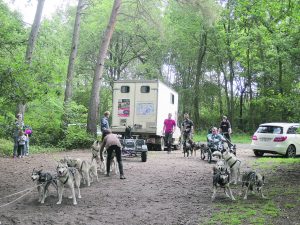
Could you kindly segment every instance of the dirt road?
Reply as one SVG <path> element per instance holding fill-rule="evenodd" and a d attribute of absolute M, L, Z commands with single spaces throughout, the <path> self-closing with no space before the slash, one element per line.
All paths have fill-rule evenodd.
<path fill-rule="evenodd" d="M 142 163 L 139 158 L 123 159 L 126 180 L 120 180 L 118 176 L 105 177 L 101 173 L 99 183 L 95 182 L 89 187 L 82 186 L 81 191 L 82 199 L 78 199 L 78 205 L 73 206 L 72 201 L 66 197 L 69 192 L 65 191 L 62 205 L 56 205 L 57 199 L 55 190 L 50 188 L 50 195 L 43 205 L 37 202 L 38 197 L 36 189 L 20 200 L 5 207 L 0 208 L 0 220 L 2 224 L 16 224 L 29 225 L 36 224 L 40 225 L 45 224 L 89 225 L 112 224 L 136 225 L 147 224 L 184 224 L 191 225 L 203 223 L 213 211 L 213 203 L 211 202 L 212 170 L 213 165 L 201 160 L 197 151 L 197 157 L 184 158 L 180 150 L 171 153 L 163 152 L 149 152 L 147 163 Z M 41 168 L 45 171 L 55 172 L 56 161 L 67 155 L 84 159 L 90 160 L 91 152 L 87 151 L 75 151 L 51 154 L 43 154 L 35 155 L 22 159 L 0 158 L 1 177 L 0 188 L 0 198 L 33 186 L 30 176 L 33 168 Z M 250 161 L 255 159 L 248 145 L 238 145 L 238 156 L 244 161 L 242 170 L 247 168 Z M 229 201 L 221 191 L 215 200 Z M 1 198 L 0 205 L 7 202 Z"/>

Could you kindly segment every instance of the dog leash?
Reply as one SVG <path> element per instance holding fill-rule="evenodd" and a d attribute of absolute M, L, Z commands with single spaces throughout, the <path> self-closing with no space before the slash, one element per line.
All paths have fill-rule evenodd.
<path fill-rule="evenodd" d="M 31 190 L 28 191 L 24 194 L 12 201 L 8 203 L 1 205 L 0 204 L 0 208 L 7 206 L 17 201 L 27 195 L 33 191 Z"/>
<path fill-rule="evenodd" d="M 0 200 L 6 198 L 22 193 L 25 192 L 27 192 L 14 200 L 10 202 L 6 203 L 2 205 L 0 205 L 0 208 L 2 208 L 11 204 L 17 201 L 27 195 L 32 192 L 33 189 L 37 187 L 43 185 L 42 184 L 29 188 L 28 188 L 24 190 L 13 194 L 0 198 Z"/>
<path fill-rule="evenodd" d="M 27 191 L 32 190 L 37 187 L 42 185 L 44 184 L 39 184 L 41 185 L 37 185 L 33 187 L 29 188 L 26 189 L 15 193 L 4 197 L 0 198 L 0 200 L 13 196 Z"/>

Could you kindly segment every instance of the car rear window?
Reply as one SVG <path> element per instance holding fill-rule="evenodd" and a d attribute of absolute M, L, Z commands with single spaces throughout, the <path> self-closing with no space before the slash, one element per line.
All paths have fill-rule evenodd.
<path fill-rule="evenodd" d="M 259 133 L 267 133 L 278 134 L 282 134 L 283 132 L 283 127 L 277 126 L 260 126 L 256 132 Z"/>

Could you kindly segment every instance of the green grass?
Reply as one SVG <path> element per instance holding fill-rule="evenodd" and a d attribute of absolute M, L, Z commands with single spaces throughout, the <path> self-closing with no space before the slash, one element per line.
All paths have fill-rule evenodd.
<path fill-rule="evenodd" d="M 294 158 L 276 157 L 262 157 L 264 158 L 259 158 L 253 162 L 253 166 L 256 168 L 267 169 L 275 169 L 281 166 L 293 165 L 300 164 L 300 158 Z"/>
<path fill-rule="evenodd" d="M 300 206 L 299 187 L 288 183 L 284 185 L 280 182 L 280 177 L 275 176 L 271 179 L 266 181 L 267 189 L 268 189 L 267 194 L 268 199 L 261 199 L 257 194 L 253 196 L 250 192 L 247 201 L 242 200 L 240 196 L 236 196 L 237 201 L 233 202 L 221 203 L 220 202 L 214 205 L 215 211 L 205 224 L 227 224 L 225 225 L 250 224 L 260 225 L 271 224 L 280 216 L 284 216 L 287 211 L 295 209 Z M 260 158 L 255 161 L 255 165 L 256 169 L 263 169 L 268 173 L 274 171 L 279 167 L 284 170 L 286 169 L 290 170 L 293 168 L 297 170 L 300 160 L 299 158 L 288 158 L 266 157 L 264 158 Z M 279 192 L 281 200 L 278 201 Z M 282 208 L 288 209 L 282 212 Z"/>
<path fill-rule="evenodd" d="M 14 143 L 10 140 L 4 139 L 0 139 L 0 156 L 12 156 L 13 154 L 13 149 Z M 66 150 L 63 148 L 47 148 L 38 146 L 30 145 L 30 154 L 43 153 L 58 152 Z"/>
<path fill-rule="evenodd" d="M 273 201 L 269 200 L 263 201 L 253 202 L 241 200 L 237 200 L 231 204 L 218 204 L 214 207 L 219 210 L 212 215 L 212 216 L 206 224 L 226 224 L 230 225 L 249 224 L 271 224 L 267 221 L 271 218 L 276 218 L 279 214 L 280 211 Z"/>
<path fill-rule="evenodd" d="M 235 143 L 239 143 L 250 144 L 251 142 L 251 138 L 252 136 L 248 134 L 242 133 L 236 133 L 231 135 L 232 143 L 237 144 Z M 201 132 L 203 133 L 198 133 L 194 135 L 193 140 L 195 141 L 206 142 L 207 140 L 207 133 L 205 133 Z"/>

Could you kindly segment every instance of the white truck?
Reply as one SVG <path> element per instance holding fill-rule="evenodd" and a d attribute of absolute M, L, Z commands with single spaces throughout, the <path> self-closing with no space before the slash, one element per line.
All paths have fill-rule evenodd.
<path fill-rule="evenodd" d="M 178 93 L 159 80 L 122 80 L 114 82 L 113 90 L 112 122 L 111 126 L 112 132 L 124 135 L 126 127 L 130 126 L 132 129 L 132 135 L 145 140 L 149 150 L 165 150 L 163 131 L 164 120 L 168 117 L 168 113 L 172 113 L 172 117 L 177 123 L 178 109 Z M 173 144 L 175 149 L 180 147 L 180 130 L 177 125 L 173 137 Z"/>

